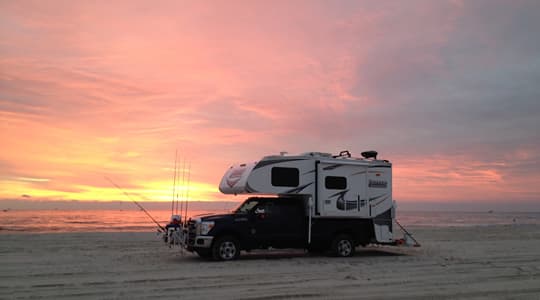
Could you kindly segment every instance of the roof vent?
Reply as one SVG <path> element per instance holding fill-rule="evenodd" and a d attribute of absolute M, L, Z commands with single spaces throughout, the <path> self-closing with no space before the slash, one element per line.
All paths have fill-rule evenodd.
<path fill-rule="evenodd" d="M 331 157 L 331 155 L 330 153 L 316 152 L 306 152 L 299 155 L 305 156 L 322 157 Z"/>
<path fill-rule="evenodd" d="M 341 151 L 338 155 L 334 155 L 333 158 L 339 158 L 346 157 L 350 158 L 351 156 L 350 152 L 347 150 L 343 150 L 345 151 Z"/>
<path fill-rule="evenodd" d="M 372 158 L 376 160 L 377 158 L 377 153 L 378 155 L 377 151 L 365 151 L 361 153 L 362 157 L 364 157 L 366 159 Z"/>

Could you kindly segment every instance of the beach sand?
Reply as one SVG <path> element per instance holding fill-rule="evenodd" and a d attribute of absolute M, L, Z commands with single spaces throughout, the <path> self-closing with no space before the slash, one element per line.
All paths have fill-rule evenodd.
<path fill-rule="evenodd" d="M 166 299 L 286 299 L 294 298 L 339 299 L 540 299 L 540 225 L 503 225 L 484 227 L 409 228 L 422 244 L 421 248 L 393 247 L 375 247 L 359 248 L 355 256 L 350 258 L 339 258 L 309 255 L 297 250 L 258 251 L 243 255 L 240 260 L 231 262 L 217 262 L 205 261 L 190 253 L 182 254 L 178 248 L 169 249 L 152 233 L 77 233 L 0 235 L 0 299 L 23 299 L 41 297 L 53 299 L 137 299 L 141 298 Z"/>

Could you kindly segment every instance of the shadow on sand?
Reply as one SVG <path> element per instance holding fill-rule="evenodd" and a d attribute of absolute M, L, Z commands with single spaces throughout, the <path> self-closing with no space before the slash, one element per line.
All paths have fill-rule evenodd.
<path fill-rule="evenodd" d="M 328 253 L 310 253 L 306 251 L 302 250 L 294 249 L 275 249 L 271 250 L 254 250 L 250 252 L 242 252 L 239 260 L 267 259 L 284 259 L 310 257 L 327 258 L 332 259 L 337 258 Z M 382 248 L 378 249 L 370 248 L 359 248 L 355 253 L 353 257 L 370 257 L 393 256 L 403 256 L 407 254 L 402 253 L 394 252 L 390 250 Z"/>
<path fill-rule="evenodd" d="M 253 250 L 249 252 L 243 251 L 237 261 L 259 260 L 260 259 L 273 260 L 299 258 L 319 258 L 338 259 L 338 257 L 333 256 L 329 253 L 310 253 L 301 249 L 280 249 L 262 250 Z M 396 252 L 391 249 L 379 248 L 371 248 L 358 248 L 357 249 L 353 257 L 380 257 L 405 256 L 408 254 Z M 184 255 L 178 256 L 173 260 L 177 261 L 178 260 L 194 262 L 211 261 L 213 260 L 202 258 L 195 254 L 184 252 Z"/>

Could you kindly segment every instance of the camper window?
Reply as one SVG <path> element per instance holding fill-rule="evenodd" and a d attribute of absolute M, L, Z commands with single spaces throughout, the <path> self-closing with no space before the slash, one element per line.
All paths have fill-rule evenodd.
<path fill-rule="evenodd" d="M 347 187 L 347 181 L 345 177 L 332 176 L 328 176 L 326 177 L 325 178 L 325 188 L 328 189 L 335 189 L 339 190 L 346 189 Z"/>
<path fill-rule="evenodd" d="M 274 167 L 271 170 L 271 184 L 274 186 L 293 187 L 297 187 L 299 184 L 299 170 L 296 168 Z"/>

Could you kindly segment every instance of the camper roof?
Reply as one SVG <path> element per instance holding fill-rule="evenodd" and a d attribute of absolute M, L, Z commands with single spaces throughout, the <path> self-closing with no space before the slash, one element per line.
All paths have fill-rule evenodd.
<path fill-rule="evenodd" d="M 377 157 L 378 154 L 377 151 L 369 150 L 371 151 L 365 151 L 361 153 L 362 157 L 353 157 L 348 150 L 344 150 L 335 155 L 330 153 L 320 152 L 312 151 L 314 152 L 305 152 L 300 154 L 294 155 L 288 155 L 287 156 L 288 152 L 282 152 L 278 155 L 269 155 L 262 158 L 261 160 L 271 160 L 278 159 L 280 160 L 284 157 L 291 158 L 307 158 L 307 159 L 315 157 L 323 158 L 336 159 L 348 159 L 357 161 L 368 160 L 389 162 L 385 160 L 378 160 Z"/>
<path fill-rule="evenodd" d="M 306 152 L 299 155 L 304 156 L 322 157 L 332 157 L 332 155 L 331 153 L 315 152 Z"/>

